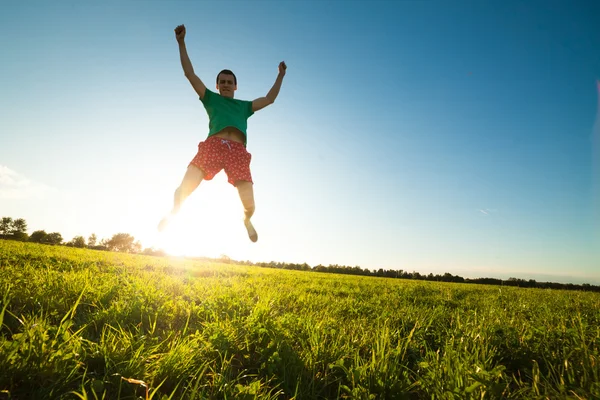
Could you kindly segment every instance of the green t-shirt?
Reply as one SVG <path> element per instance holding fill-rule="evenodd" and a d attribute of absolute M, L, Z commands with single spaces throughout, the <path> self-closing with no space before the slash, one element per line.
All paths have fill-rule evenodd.
<path fill-rule="evenodd" d="M 209 118 L 209 132 L 208 137 L 212 136 L 227 127 L 234 127 L 240 130 L 244 135 L 244 146 L 247 142 L 247 119 L 253 115 L 252 105 L 252 101 L 248 101 L 225 97 L 217 93 L 211 91 L 207 88 L 205 91 L 204 99 L 200 98 L 205 108 Z"/>

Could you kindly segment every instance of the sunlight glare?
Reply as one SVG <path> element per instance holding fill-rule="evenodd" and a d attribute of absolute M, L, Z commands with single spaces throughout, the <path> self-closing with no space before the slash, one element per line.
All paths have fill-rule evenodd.
<path fill-rule="evenodd" d="M 227 241 L 239 240 L 241 235 L 246 235 L 243 225 L 243 209 L 236 189 L 227 182 L 225 174 L 220 174 L 211 181 L 203 182 L 196 191 L 187 199 L 178 215 L 174 217 L 166 231 L 161 234 L 158 245 L 171 255 L 178 256 L 194 256 L 219 257 L 228 249 Z"/>

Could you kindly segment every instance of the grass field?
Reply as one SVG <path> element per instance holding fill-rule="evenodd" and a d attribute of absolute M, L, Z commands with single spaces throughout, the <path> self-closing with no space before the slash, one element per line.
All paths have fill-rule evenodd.
<path fill-rule="evenodd" d="M 0 399 L 232 399 L 319 399 L 323 398 L 392 399 L 600 398 L 600 294 L 506 287 L 414 281 L 281 270 L 132 255 L 0 240 Z"/>

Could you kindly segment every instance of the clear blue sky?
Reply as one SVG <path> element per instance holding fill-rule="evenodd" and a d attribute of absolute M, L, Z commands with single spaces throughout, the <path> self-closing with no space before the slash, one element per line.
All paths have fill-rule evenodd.
<path fill-rule="evenodd" d="M 600 3 L 591 1 L 463 2 L 425 1 L 371 2 L 252 1 L 246 2 L 62 2 L 7 2 L 0 17 L 0 215 L 27 219 L 30 233 L 38 229 L 61 232 L 67 241 L 76 235 L 108 237 L 117 232 L 131 232 L 147 246 L 165 246 L 175 253 L 214 256 L 225 254 L 241 260 L 300 262 L 452 273 L 468 276 L 517 277 L 600 283 L 600 183 L 600 134 L 597 81 L 600 76 Z M 224 174 L 200 185 L 169 232 L 159 236 L 155 226 L 170 206 L 172 194 L 208 130 L 207 114 L 181 71 L 173 28 L 183 22 L 187 28 L 187 47 L 196 72 L 211 89 L 218 70 L 230 68 L 238 75 L 237 98 L 252 99 L 265 95 L 275 80 L 278 63 L 284 59 L 289 67 L 277 103 L 251 116 L 248 133 L 257 206 L 254 222 L 260 237 L 256 245 L 247 239 L 237 192 L 226 183 Z"/>

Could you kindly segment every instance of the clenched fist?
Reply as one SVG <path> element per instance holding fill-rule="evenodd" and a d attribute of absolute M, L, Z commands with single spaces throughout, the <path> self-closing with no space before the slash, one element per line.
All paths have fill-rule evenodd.
<path fill-rule="evenodd" d="M 175 31 L 176 39 L 178 42 L 182 42 L 184 40 L 186 32 L 186 29 L 184 25 L 183 24 L 178 26 L 177 26 L 174 31 Z"/>
<path fill-rule="evenodd" d="M 282 74 L 280 75 L 285 76 L 286 71 L 287 67 L 284 61 L 282 61 L 279 65 L 278 70 L 279 68 L 279 74 Z"/>

